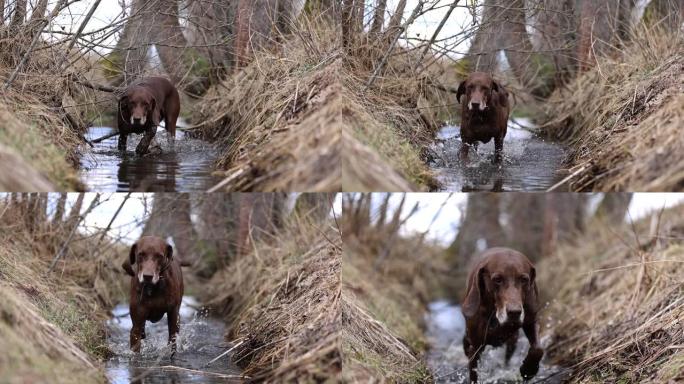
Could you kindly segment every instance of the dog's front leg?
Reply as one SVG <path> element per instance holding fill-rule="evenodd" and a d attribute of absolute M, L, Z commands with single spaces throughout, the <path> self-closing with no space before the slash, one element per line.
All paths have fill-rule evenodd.
<path fill-rule="evenodd" d="M 505 138 L 501 137 L 499 138 L 495 138 L 495 149 L 494 164 L 500 165 L 502 163 L 503 159 L 503 147 L 504 139 Z"/>
<path fill-rule="evenodd" d="M 469 378 L 471 383 L 476 383 L 478 379 L 477 374 L 477 369 L 478 363 L 483 347 L 481 342 L 471 343 L 467 335 L 463 341 L 464 351 L 469 360 L 468 369 L 469 367 Z"/>
<path fill-rule="evenodd" d="M 142 155 L 146 153 L 147 153 L 149 145 L 150 145 L 156 133 L 156 128 L 157 127 L 153 126 L 152 127 L 145 131 L 143 138 L 140 141 L 137 147 L 136 148 L 136 152 L 138 155 Z"/>
<path fill-rule="evenodd" d="M 528 380 L 535 376 L 539 369 L 539 363 L 543 356 L 543 349 L 538 345 L 537 328 L 537 324 L 536 320 L 534 320 L 523 324 L 523 330 L 530 344 L 528 352 L 520 368 L 520 372 L 524 380 Z"/>
<path fill-rule="evenodd" d="M 167 312 L 168 326 L 168 342 L 171 346 L 173 352 L 176 353 L 177 345 L 176 341 L 180 326 L 180 318 L 179 314 L 180 306 L 179 306 Z"/>
<path fill-rule="evenodd" d="M 119 135 L 118 142 L 118 150 L 121 151 L 126 151 L 127 145 L 127 140 L 128 134 L 124 133 L 120 133 Z"/>
<path fill-rule="evenodd" d="M 136 353 L 140 351 L 140 347 L 143 331 L 144 333 L 144 326 L 145 322 L 133 321 L 133 325 L 130 334 L 130 349 Z"/>

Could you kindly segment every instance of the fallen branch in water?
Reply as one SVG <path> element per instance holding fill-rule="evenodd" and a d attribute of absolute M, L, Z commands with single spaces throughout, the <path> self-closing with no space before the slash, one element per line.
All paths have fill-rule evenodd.
<path fill-rule="evenodd" d="M 196 373 L 208 375 L 221 378 L 234 379 L 249 379 L 249 376 L 239 375 L 235 375 L 223 374 L 214 372 L 198 370 L 186 368 L 170 365 L 163 366 L 152 366 L 147 369 L 159 369 L 164 370 L 166 369 L 183 371 Z"/>
<path fill-rule="evenodd" d="M 206 363 L 204 367 L 208 367 L 211 364 L 227 354 L 234 350 L 245 342 L 243 340 L 241 341 L 226 351 L 222 353 L 218 356 L 207 363 Z"/>

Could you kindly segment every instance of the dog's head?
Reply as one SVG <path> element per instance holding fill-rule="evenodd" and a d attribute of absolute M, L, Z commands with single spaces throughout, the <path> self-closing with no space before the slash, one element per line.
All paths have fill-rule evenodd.
<path fill-rule="evenodd" d="M 465 300 L 463 304 L 463 313 L 468 317 L 474 316 L 481 307 L 490 308 L 494 307 L 496 320 L 501 324 L 509 323 L 518 324 L 522 323 L 526 316 L 535 317 L 537 310 L 537 298 L 538 294 L 535 280 L 536 270 L 527 257 L 520 253 L 506 248 L 494 248 L 485 252 L 482 259 L 476 266 L 469 279 Z"/>
<path fill-rule="evenodd" d="M 152 121 L 155 126 L 159 124 L 159 119 L 156 115 L 157 107 L 157 102 L 152 92 L 145 87 L 139 86 L 131 86 L 119 100 L 119 106 L 123 114 L 129 116 L 128 123 L 134 127 L 143 127 L 148 121 Z"/>
<path fill-rule="evenodd" d="M 136 277 L 140 283 L 146 283 L 157 284 L 164 269 L 166 269 L 173 258 L 173 248 L 164 240 L 158 237 L 152 236 L 145 236 L 140 239 L 131 247 L 129 255 L 129 264 L 137 266 L 135 273 Z"/>
<path fill-rule="evenodd" d="M 481 72 L 474 72 L 469 75 L 468 78 L 460 83 L 457 92 L 457 99 L 460 104 L 462 95 L 466 95 L 465 102 L 468 110 L 483 111 L 494 102 L 495 102 L 494 93 L 499 91 L 501 89 L 501 85 L 495 81 L 493 79 L 489 74 Z"/>

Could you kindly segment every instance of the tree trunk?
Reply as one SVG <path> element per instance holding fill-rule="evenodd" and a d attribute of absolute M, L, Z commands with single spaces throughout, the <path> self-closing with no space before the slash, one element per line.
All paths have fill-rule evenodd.
<path fill-rule="evenodd" d="M 576 19 L 575 0 L 534 0 L 531 5 L 539 10 L 534 22 L 533 45 L 547 61 L 552 62 L 555 68 L 556 78 L 556 85 L 564 83 L 570 79 L 575 71 L 575 42 L 574 37 L 576 29 Z"/>
<path fill-rule="evenodd" d="M 133 0 L 132 5 L 132 10 L 129 20 L 125 23 L 121 34 L 114 49 L 107 57 L 105 64 L 105 75 L 111 84 L 118 86 L 124 86 L 131 83 L 142 75 L 148 60 L 148 55 L 149 47 L 153 38 L 152 32 L 154 27 L 150 22 L 157 9 L 155 8 L 160 3 L 141 0 Z"/>
<path fill-rule="evenodd" d="M 456 257 L 456 264 L 460 270 L 467 269 L 473 257 L 476 253 L 488 248 L 505 245 L 506 243 L 506 237 L 499 221 L 500 215 L 500 196 L 496 194 L 486 193 L 472 194 L 468 196 L 465 215 L 458 230 L 456 238 L 449 248 L 449 252 Z"/>
<path fill-rule="evenodd" d="M 85 195 L 84 193 L 79 193 L 76 201 L 72 207 L 63 229 L 62 233 L 69 233 L 73 231 L 74 227 L 78 225 L 80 218 L 80 213 Z"/>
<path fill-rule="evenodd" d="M 145 224 L 143 231 L 143 236 L 157 236 L 165 239 L 171 237 L 175 246 L 175 254 L 181 260 L 192 263 L 196 262 L 199 256 L 196 240 L 197 236 L 191 220 L 191 206 L 189 194 L 185 193 L 174 194 L 166 193 L 156 193 L 154 198 L 152 211 Z"/>
<path fill-rule="evenodd" d="M 542 255 L 542 249 L 545 241 L 552 241 L 554 237 L 553 230 L 556 226 L 552 212 L 548 212 L 547 206 L 545 198 L 545 194 L 523 193 L 517 194 L 503 195 L 503 205 L 508 219 L 505 225 L 507 231 L 508 245 L 524 254 L 534 261 L 539 259 Z M 535 220 L 530 219 L 530 213 L 534 212 Z"/>
<path fill-rule="evenodd" d="M 596 62 L 596 57 L 612 53 L 619 44 L 620 37 L 624 38 L 629 25 L 629 17 L 634 0 L 584 0 L 581 4 L 580 13 L 580 19 L 578 31 L 577 57 L 580 71 L 586 70 L 594 66 Z"/>
<path fill-rule="evenodd" d="M 369 33 L 369 35 L 374 36 L 378 36 L 382 31 L 384 24 L 386 8 L 387 4 L 387 0 L 377 0 L 372 23 Z"/>
<path fill-rule="evenodd" d="M 354 0 L 343 0 L 342 11 L 342 31 L 343 47 L 348 48 L 352 46 L 354 41 L 354 30 L 353 26 L 354 14 Z"/>
<path fill-rule="evenodd" d="M 666 30 L 675 30 L 680 27 L 684 18 L 684 0 L 651 0 L 644 12 L 643 21 L 648 25 L 653 25 L 659 22 Z"/>
<path fill-rule="evenodd" d="M 501 47 L 500 38 L 502 34 L 504 8 L 500 7 L 497 0 L 485 0 L 482 9 L 482 18 L 481 23 L 475 33 L 475 36 L 466 56 L 466 72 L 477 71 L 492 73 L 496 70 L 498 63 L 497 54 Z"/>
<path fill-rule="evenodd" d="M 34 9 L 31 15 L 31 20 L 32 22 L 43 19 L 45 15 L 47 8 L 48 0 L 40 0 L 39 2 Z"/>
<path fill-rule="evenodd" d="M 27 0 L 15 0 L 14 5 L 14 9 L 10 23 L 10 27 L 13 29 L 17 28 L 22 25 L 25 21 L 27 9 Z"/>
<path fill-rule="evenodd" d="M 67 197 L 67 193 L 60 193 L 60 195 L 56 204 L 55 212 L 52 220 L 53 224 L 53 226 L 57 226 L 61 225 L 63 219 Z"/>
<path fill-rule="evenodd" d="M 308 217 L 316 221 L 324 221 L 329 217 L 332 202 L 335 197 L 335 193 L 303 193 L 298 196 L 295 206 L 295 212 L 301 217 Z"/>
<path fill-rule="evenodd" d="M 211 73 L 212 79 L 218 79 L 222 77 L 227 69 L 233 65 L 234 26 L 235 19 L 236 1 L 230 1 L 218 2 L 214 0 L 190 0 L 188 6 L 187 25 L 185 29 L 185 35 L 190 46 L 200 52 L 201 56 L 207 59 Z"/>
<path fill-rule="evenodd" d="M 253 4 L 252 0 L 239 0 L 237 9 L 235 26 L 236 30 L 234 54 L 235 54 L 235 63 L 237 68 L 244 66 L 248 61 L 248 45 L 250 38 L 250 29 L 251 19 L 253 12 Z"/>
<path fill-rule="evenodd" d="M 595 217 L 605 223 L 619 225 L 625 222 L 625 216 L 627 212 L 633 196 L 633 193 L 605 193 L 595 213 Z"/>

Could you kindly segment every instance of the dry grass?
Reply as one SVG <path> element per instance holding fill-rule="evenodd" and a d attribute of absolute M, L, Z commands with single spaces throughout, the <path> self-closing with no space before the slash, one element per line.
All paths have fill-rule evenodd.
<path fill-rule="evenodd" d="M 256 243 L 251 254 L 242 256 L 227 268 L 217 273 L 208 285 L 208 298 L 205 302 L 223 312 L 230 326 L 230 338 L 244 341 L 236 351 L 235 358 L 237 363 L 245 369 L 244 374 L 259 382 L 321 382 L 337 378 L 342 370 L 339 333 L 341 292 L 340 275 L 342 246 L 339 232 L 328 223 L 312 224 L 306 220 L 288 224 L 272 241 Z"/>
<path fill-rule="evenodd" d="M 330 27 L 314 26 L 305 20 L 296 28 L 293 36 L 285 37 L 289 41 L 282 46 L 279 53 L 258 52 L 250 65 L 211 89 L 200 103 L 202 108 L 194 115 L 196 121 L 205 121 L 202 132 L 205 137 L 219 141 L 223 152 L 217 165 L 230 180 L 224 185 L 223 190 L 264 191 L 341 191 L 341 131 L 339 119 L 341 108 L 341 93 L 338 78 L 340 63 L 336 30 Z"/>
<path fill-rule="evenodd" d="M 3 90 L 0 99 L 0 144 L 3 148 L 3 159 L 10 161 L 20 167 L 33 169 L 34 176 L 28 181 L 20 182 L 6 178 L 1 186 L 3 191 L 33 191 L 46 189 L 45 179 L 49 180 L 52 191 L 83 189 L 74 168 L 78 161 L 78 146 L 84 143 L 79 130 L 72 125 L 85 126 L 81 118 L 83 109 L 72 98 L 73 85 L 64 74 L 60 67 L 64 60 L 63 46 L 48 47 L 45 43 L 39 43 L 20 73 L 7 91 Z M 30 42 L 22 32 L 13 31 L 12 38 L 0 38 L 0 88 L 4 86 Z M 8 27 L 0 26 L 0 36 L 9 36 Z M 6 159 L 4 153 L 11 153 Z"/>
<path fill-rule="evenodd" d="M 36 382 L 81 383 L 97 383 L 106 381 L 97 361 L 107 356 L 109 351 L 105 344 L 104 320 L 108 318 L 106 308 L 112 305 L 121 288 L 117 285 L 120 275 L 110 261 L 118 254 L 115 247 L 101 248 L 95 259 L 87 244 L 93 245 L 92 239 L 76 238 L 65 260 L 60 261 L 52 274 L 46 275 L 49 263 L 60 241 L 53 231 L 45 228 L 38 232 L 30 233 L 24 225 L 25 216 L 11 208 L 7 209 L 4 204 L 0 204 L 0 292 L 3 298 L 0 308 L 0 348 L 4 351 L 0 356 L 0 376 L 3 382 L 15 383 Z"/>
<path fill-rule="evenodd" d="M 373 64 L 379 62 L 383 51 L 372 47 L 357 50 L 346 56 L 341 75 L 344 95 L 343 126 L 343 144 L 345 156 L 343 164 L 343 190 L 348 191 L 406 191 L 434 189 L 439 185 L 424 160 L 425 150 L 434 137 L 439 124 L 436 120 L 437 109 L 428 106 L 447 104 L 448 95 L 440 95 L 426 85 L 426 81 L 417 77 L 413 72 L 409 55 L 402 52 L 391 58 L 386 69 L 370 89 L 365 86 L 374 69 Z"/>
<path fill-rule="evenodd" d="M 559 90 L 552 96 L 547 112 L 553 119 L 548 124 L 548 133 L 569 142 L 574 149 L 569 158 L 569 166 L 572 177 L 569 186 L 574 191 L 623 191 L 628 190 L 651 191 L 674 191 L 684 189 L 684 154 L 680 151 L 684 144 L 680 130 L 684 122 L 684 34 L 676 31 L 665 31 L 641 27 L 634 34 L 631 44 L 617 57 L 600 59 L 596 68 L 578 77 L 567 88 Z"/>
<path fill-rule="evenodd" d="M 356 207 L 346 206 L 341 223 L 344 233 L 344 247 L 342 272 L 343 294 L 343 318 L 342 323 L 345 379 L 350 382 L 431 382 L 431 376 L 421 356 L 428 348 L 423 331 L 426 306 L 438 293 L 443 284 L 440 277 L 445 276 L 444 249 L 424 243 L 419 236 L 404 238 L 394 232 L 397 228 L 391 224 L 368 223 L 362 213 L 355 217 Z"/>
<path fill-rule="evenodd" d="M 682 357 L 684 306 L 684 288 L 681 283 L 684 272 L 684 235 L 683 206 L 665 211 L 659 223 L 656 217 L 639 222 L 634 233 L 630 228 L 621 228 L 596 222 L 576 243 L 562 246 L 556 255 L 539 262 L 540 282 L 544 292 L 553 292 L 555 299 L 548 309 L 554 331 L 552 344 L 546 352 L 551 358 L 573 369 L 573 382 L 580 383 L 628 382 L 651 383 L 679 382 L 684 379 L 684 361 Z"/>

